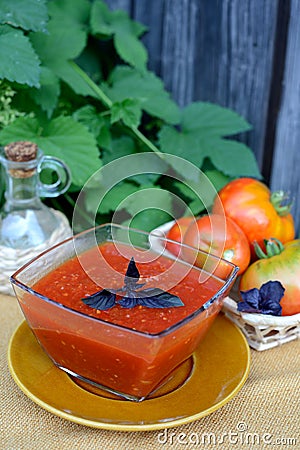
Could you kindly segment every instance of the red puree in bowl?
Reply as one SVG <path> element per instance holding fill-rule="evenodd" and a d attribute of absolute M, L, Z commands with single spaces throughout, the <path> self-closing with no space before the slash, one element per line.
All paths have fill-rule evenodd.
<path fill-rule="evenodd" d="M 51 302 L 46 302 L 28 293 L 24 295 L 21 306 L 28 321 L 41 344 L 58 366 L 72 373 L 138 400 L 145 398 L 171 371 L 191 355 L 221 308 L 221 300 L 216 300 L 214 304 L 200 314 L 166 333 L 157 334 L 182 320 L 197 310 L 221 288 L 224 282 L 211 276 L 203 283 L 199 283 L 199 271 L 158 255 L 150 262 L 141 262 L 141 251 L 135 261 L 140 274 L 139 283 L 147 282 L 146 287 L 153 286 L 166 290 L 180 298 L 185 306 L 165 308 L 149 308 L 142 305 L 127 309 L 117 305 L 105 311 L 94 309 L 84 303 L 81 299 L 104 288 L 122 288 L 129 260 L 120 254 L 113 243 L 106 243 L 88 250 L 80 256 L 80 262 L 77 257 L 68 260 L 38 281 L 33 287 L 34 291 L 83 314 L 75 314 L 63 307 L 59 307 Z M 166 282 L 170 283 L 171 289 L 166 289 Z M 182 279 L 185 272 L 189 273 Z M 117 327 L 111 324 L 122 325 Z"/>
<path fill-rule="evenodd" d="M 157 333 L 178 322 L 198 309 L 219 290 L 222 285 L 217 279 L 211 278 L 203 284 L 199 284 L 199 271 L 177 263 L 174 268 L 174 261 L 161 256 L 155 256 L 154 261 L 142 263 L 136 262 L 140 275 L 139 284 L 147 278 L 147 287 L 159 287 L 166 290 L 164 283 L 167 281 L 169 286 L 174 286 L 167 291 L 181 298 L 185 306 L 168 308 L 149 308 L 142 306 L 137 306 L 133 308 L 123 308 L 118 305 L 106 311 L 96 310 L 85 304 L 81 299 L 104 288 L 120 288 L 124 283 L 124 278 L 129 260 L 121 255 L 113 243 L 105 243 L 100 247 L 101 255 L 96 247 L 87 251 L 80 259 L 86 269 L 88 267 L 88 275 L 84 270 L 78 259 L 74 258 L 66 262 L 43 278 L 33 287 L 34 290 L 68 307 L 85 314 L 91 316 L 136 330 L 148 333 Z M 180 280 L 185 271 L 190 273 L 184 279 Z M 97 279 L 97 273 L 101 284 L 96 284 L 93 280 Z M 140 261 L 143 256 L 139 253 L 138 260 Z M 108 270 L 107 261 L 110 267 L 115 271 Z M 159 278 L 159 274 L 164 274 L 163 278 Z M 117 246 L 122 250 L 122 244 Z M 151 276 L 156 279 L 148 280 Z"/>

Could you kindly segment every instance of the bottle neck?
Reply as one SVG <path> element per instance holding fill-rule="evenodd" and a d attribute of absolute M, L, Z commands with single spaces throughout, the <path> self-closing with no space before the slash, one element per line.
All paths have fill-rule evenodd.
<path fill-rule="evenodd" d="M 3 208 L 7 211 L 16 208 L 31 208 L 35 206 L 33 205 L 39 206 L 40 200 L 37 194 L 37 182 L 38 182 L 36 170 L 32 170 L 30 176 L 24 177 L 19 177 L 15 174 L 11 174 L 9 170 L 6 173 L 6 187 L 5 198 L 6 202 Z"/>

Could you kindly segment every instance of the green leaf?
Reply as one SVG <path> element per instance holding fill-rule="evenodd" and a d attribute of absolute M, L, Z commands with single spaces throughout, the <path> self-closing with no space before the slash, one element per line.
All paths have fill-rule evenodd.
<path fill-rule="evenodd" d="M 173 219 L 173 216 L 164 211 L 157 209 L 148 209 L 148 210 L 140 212 L 131 219 L 122 224 L 127 225 L 133 228 L 149 232 L 156 228 Z M 138 243 L 139 242 L 134 242 L 134 246 L 139 244 L 142 245 L 142 242 Z"/>
<path fill-rule="evenodd" d="M 39 124 L 37 120 L 32 118 L 26 117 L 20 117 L 12 123 L 4 128 L 4 129 L 0 131 L 0 141 L 1 145 L 6 145 L 12 142 L 26 140 L 36 142 L 35 138 L 39 136 L 40 132 L 39 128 Z"/>
<path fill-rule="evenodd" d="M 123 200 L 128 196 L 135 192 L 136 188 L 133 184 L 126 182 L 122 182 L 117 185 L 112 187 L 107 193 L 105 187 L 101 185 L 101 179 L 96 187 L 89 188 L 85 190 L 85 206 L 87 211 L 94 214 L 98 212 L 102 214 L 107 214 L 118 209 L 118 207 Z"/>
<path fill-rule="evenodd" d="M 85 96 L 90 96 L 98 99 L 97 95 L 94 91 L 86 82 L 76 70 L 75 66 L 68 61 L 64 61 L 60 60 L 54 61 L 54 60 L 50 62 L 51 70 L 60 78 L 71 87 L 72 90 L 77 94 Z"/>
<path fill-rule="evenodd" d="M 161 175 L 156 173 L 152 173 L 148 172 L 150 173 L 144 173 L 135 175 L 128 178 L 129 179 L 137 184 L 142 187 L 155 184 L 157 182 Z"/>
<path fill-rule="evenodd" d="M 28 118 L 19 118 L 0 132 L 0 142 L 4 145 L 17 140 L 28 140 L 34 142 L 41 148 L 44 153 L 57 157 L 65 161 L 71 170 L 73 185 L 82 186 L 87 180 L 97 169 L 101 167 L 101 162 L 99 158 L 99 154 L 95 139 L 82 124 L 75 122 L 71 117 L 59 117 L 50 121 L 43 129 L 36 119 L 32 119 Z"/>
<path fill-rule="evenodd" d="M 124 156 L 132 154 L 136 152 L 135 141 L 131 137 L 124 135 L 119 138 L 115 138 L 111 140 L 110 147 L 104 149 L 102 156 L 103 163 L 106 164 L 112 161 L 120 158 Z"/>
<path fill-rule="evenodd" d="M 179 182 L 174 182 L 174 186 L 181 195 L 180 195 L 183 200 L 188 206 L 187 211 L 186 209 L 186 214 L 190 215 L 191 214 L 196 215 L 203 211 L 207 211 L 212 204 L 214 200 L 214 196 L 210 198 L 206 195 L 206 197 L 199 195 L 199 185 L 189 180 L 188 184 Z"/>
<path fill-rule="evenodd" d="M 91 2 L 88 0 L 53 0 L 49 2 L 49 13 L 54 20 L 61 23 L 62 26 L 77 26 L 83 29 L 87 30 L 89 26 L 89 22 L 91 7 Z"/>
<path fill-rule="evenodd" d="M 44 64 L 51 68 L 52 64 L 56 66 L 59 61 L 64 61 L 78 57 L 85 47 L 87 40 L 87 28 L 78 16 L 68 13 L 69 9 L 62 14 L 59 8 L 55 8 L 60 12 L 56 15 L 54 14 L 49 21 L 48 26 L 48 33 L 44 34 L 39 32 L 32 34 L 30 37 L 34 47 L 39 55 Z M 68 3 L 64 0 L 63 4 Z"/>
<path fill-rule="evenodd" d="M 73 176 L 72 182 L 81 187 L 93 173 L 101 167 L 101 162 L 99 158 L 99 153 L 95 139 L 82 124 L 76 122 L 69 117 L 58 117 L 49 123 L 49 126 L 44 131 L 44 136 L 38 143 L 44 151 L 66 161 L 70 168 Z"/>
<path fill-rule="evenodd" d="M 73 118 L 87 127 L 88 129 L 95 137 L 100 146 L 103 147 L 109 148 L 111 143 L 111 138 L 109 126 L 109 119 L 101 115 L 101 113 L 98 113 L 95 107 L 91 105 L 86 105 L 73 113 Z"/>
<path fill-rule="evenodd" d="M 202 166 L 204 159 L 207 155 L 207 153 L 201 141 L 201 134 L 198 138 L 195 134 L 177 131 L 176 129 L 170 126 L 163 126 L 159 134 L 159 139 L 160 147 L 163 152 L 172 154 L 182 158 L 186 159 L 194 164 L 198 167 Z M 177 170 L 179 168 L 173 167 Z"/>
<path fill-rule="evenodd" d="M 175 124 L 179 123 L 180 115 L 179 107 L 170 97 L 169 93 L 164 89 L 163 82 L 151 72 L 147 72 L 141 73 L 133 68 L 122 66 L 118 66 L 112 73 L 110 79 L 110 86 L 104 86 L 103 88 L 112 100 L 121 102 L 129 97 L 134 98 L 140 101 L 141 108 L 151 115 L 161 118 L 168 123 Z"/>
<path fill-rule="evenodd" d="M 109 9 L 107 5 L 103 1 L 97 0 L 93 2 L 91 11 L 91 15 L 90 20 L 91 30 L 94 35 L 99 34 L 109 36 L 113 35 L 114 29 L 112 24 L 112 20 L 113 14 Z"/>
<path fill-rule="evenodd" d="M 168 191 L 151 185 L 149 186 L 140 187 L 136 192 L 135 195 L 130 197 L 124 204 L 127 211 L 133 216 L 137 214 L 141 211 L 151 209 L 156 209 L 164 211 L 170 214 L 172 213 L 172 194 Z"/>
<path fill-rule="evenodd" d="M 116 50 L 121 58 L 132 66 L 136 67 L 140 70 L 145 70 L 148 57 L 147 50 L 138 38 L 143 29 L 142 27 L 131 20 L 125 11 L 110 11 L 104 2 L 98 0 L 94 2 L 91 13 L 91 26 L 93 34 L 101 34 L 109 37 L 113 36 Z"/>
<path fill-rule="evenodd" d="M 91 17 L 90 21 L 92 33 L 96 35 L 98 34 L 110 37 L 115 33 L 124 31 L 131 32 L 134 36 L 138 37 L 146 31 L 147 27 L 138 22 L 131 20 L 127 13 L 122 10 L 110 11 L 106 3 L 101 0 L 97 0 L 93 2 L 91 13 Z"/>
<path fill-rule="evenodd" d="M 193 103 L 185 108 L 182 114 L 181 132 L 170 126 L 164 126 L 159 133 L 159 139 L 161 150 L 186 159 L 200 168 L 204 165 L 205 158 L 209 158 L 214 167 L 224 174 L 231 177 L 242 176 L 251 176 L 260 177 L 258 166 L 253 153 L 246 145 L 236 141 L 228 139 L 223 139 L 223 136 L 234 134 L 249 129 L 249 124 L 242 118 L 231 110 L 207 103 Z"/>
<path fill-rule="evenodd" d="M 40 65 L 40 61 L 31 44 L 28 37 L 24 36 L 23 32 L 12 28 L 8 26 L 0 26 L 0 79 L 4 78 L 10 81 L 31 86 L 39 87 Z"/>
<path fill-rule="evenodd" d="M 197 133 L 201 133 L 206 136 L 210 135 L 217 136 L 227 136 L 250 130 L 251 128 L 250 124 L 243 119 L 243 118 L 233 111 L 215 104 L 200 102 L 194 102 L 189 105 L 183 110 L 182 121 L 182 129 L 189 132 L 196 131 Z"/>
<path fill-rule="evenodd" d="M 225 174 L 231 177 L 246 176 L 250 176 L 260 178 L 262 177 L 258 168 L 256 160 L 252 151 L 244 144 L 236 141 L 224 139 L 217 139 L 209 143 L 210 151 L 210 158 L 216 168 Z"/>
<path fill-rule="evenodd" d="M 113 187 L 104 197 L 99 206 L 99 212 L 103 214 L 109 213 L 109 212 L 118 210 L 119 208 L 123 209 L 123 201 L 124 201 L 138 190 L 137 186 L 131 183 L 124 181 Z"/>
<path fill-rule="evenodd" d="M 15 27 L 23 28 L 24 30 L 39 31 L 46 32 L 46 24 L 48 19 L 47 4 L 47 0 L 9 0 L 0 0 L 0 23 L 4 23 L 12 25 Z"/>
<path fill-rule="evenodd" d="M 36 103 L 41 106 L 42 110 L 47 113 L 48 118 L 50 118 L 55 108 L 56 108 L 60 92 L 60 84 L 59 80 L 55 74 L 47 68 L 43 67 L 41 69 L 41 75 L 40 82 L 41 84 L 39 89 L 33 88 L 31 89 L 30 94 L 31 98 L 33 98 Z"/>
<path fill-rule="evenodd" d="M 222 188 L 229 182 L 231 178 L 228 176 L 227 176 L 222 172 L 218 170 L 208 170 L 204 172 L 205 174 L 209 179 L 217 191 L 218 191 Z"/>
<path fill-rule="evenodd" d="M 127 98 L 121 102 L 116 102 L 112 105 L 111 112 L 111 124 L 121 120 L 129 127 L 138 127 L 140 123 L 141 119 L 141 114 L 142 114 L 139 100 Z"/>
<path fill-rule="evenodd" d="M 148 55 L 146 49 L 142 43 L 132 34 L 128 32 L 124 31 L 117 31 L 114 36 L 114 41 L 115 47 L 120 57 L 126 62 L 132 66 L 142 71 L 146 70 L 146 66 L 148 59 Z"/>
<path fill-rule="evenodd" d="M 104 2 L 98 0 L 94 2 L 91 12 L 91 25 L 92 33 L 97 35 L 98 34 L 109 37 L 113 37 L 116 50 L 120 57 L 126 62 L 142 71 L 145 70 L 148 57 L 146 48 L 138 38 L 146 29 L 140 24 L 131 20 L 126 12 L 121 10 L 111 11 Z"/>
<path fill-rule="evenodd" d="M 208 211 L 212 205 L 214 200 L 214 194 L 212 189 L 209 197 L 206 192 L 206 196 L 202 195 L 199 195 L 192 189 L 199 190 L 199 184 L 189 180 L 188 184 L 180 182 L 175 181 L 173 184 L 179 194 L 188 205 L 189 208 L 194 215 L 198 215 L 199 213 L 204 211 Z M 207 177 L 211 182 L 215 189 L 215 193 L 219 191 L 223 186 L 229 182 L 230 178 L 226 176 L 221 172 L 217 170 L 208 170 L 204 172 Z M 187 210 L 187 215 L 191 212 Z"/>

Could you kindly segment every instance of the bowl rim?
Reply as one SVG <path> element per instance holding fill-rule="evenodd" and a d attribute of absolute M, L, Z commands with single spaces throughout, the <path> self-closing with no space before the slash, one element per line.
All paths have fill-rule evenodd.
<path fill-rule="evenodd" d="M 135 334 L 149 338 L 156 338 L 165 336 L 182 327 L 204 311 L 210 308 L 211 305 L 216 302 L 218 298 L 224 294 L 228 287 L 236 277 L 239 268 L 234 264 L 222 258 L 202 250 L 197 249 L 200 252 L 226 264 L 232 267 L 232 273 L 224 282 L 223 286 L 208 300 L 199 308 L 187 316 L 164 329 L 158 332 L 152 333 L 138 330 L 122 325 L 107 321 L 97 317 L 87 315 L 87 314 L 71 308 L 38 292 L 21 281 L 17 279 L 18 275 L 35 262 L 42 257 L 69 242 L 74 241 L 80 237 L 102 228 L 110 226 L 125 230 L 129 230 L 143 234 L 149 237 L 152 235 L 152 231 L 148 232 L 134 228 L 116 224 L 106 223 L 88 229 L 69 237 L 45 250 L 30 260 L 14 272 L 10 277 L 10 281 L 14 289 L 16 297 L 19 303 L 19 299 L 14 286 L 16 286 L 34 296 L 61 309 L 68 311 L 72 314 L 79 315 L 80 317 L 110 326 L 114 328 L 125 330 Z M 204 270 L 185 261 L 176 258 L 183 264 L 187 265 L 191 268 L 200 272 Z M 163 236 L 158 236 L 163 240 L 178 244 L 179 243 Z M 189 248 L 194 250 L 195 248 L 184 244 L 180 244 L 184 247 Z M 215 274 L 209 274 L 212 276 L 219 279 Z"/>

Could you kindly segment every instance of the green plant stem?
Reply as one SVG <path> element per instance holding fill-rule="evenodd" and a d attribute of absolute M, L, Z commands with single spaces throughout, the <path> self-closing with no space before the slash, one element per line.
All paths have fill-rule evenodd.
<path fill-rule="evenodd" d="M 98 87 L 94 82 L 75 62 L 71 61 L 69 63 L 74 69 L 89 86 L 97 95 L 100 100 L 104 105 L 106 107 L 110 109 L 113 103 L 109 98 L 102 90 L 102 89 Z"/>
<path fill-rule="evenodd" d="M 71 61 L 70 63 L 74 69 L 96 94 L 105 107 L 109 109 L 112 107 L 113 103 L 110 98 L 106 95 L 100 87 L 94 83 L 94 82 L 75 62 Z M 163 158 L 163 154 L 148 138 L 135 127 L 128 127 L 142 143 L 148 147 L 152 151 L 156 153 Z"/>
<path fill-rule="evenodd" d="M 137 136 L 139 140 L 143 142 L 150 150 L 158 154 L 163 158 L 163 155 L 157 147 L 142 133 L 135 127 L 130 127 L 135 135 Z"/>

